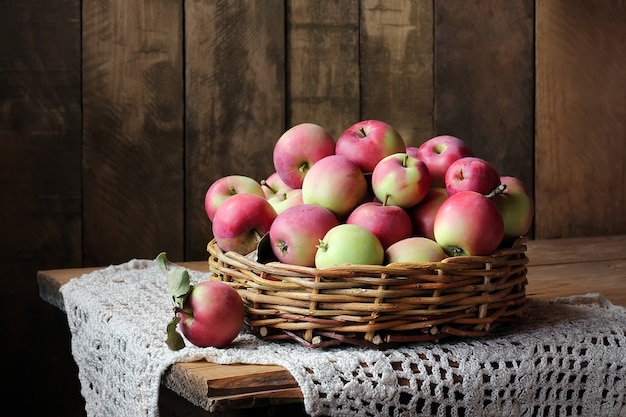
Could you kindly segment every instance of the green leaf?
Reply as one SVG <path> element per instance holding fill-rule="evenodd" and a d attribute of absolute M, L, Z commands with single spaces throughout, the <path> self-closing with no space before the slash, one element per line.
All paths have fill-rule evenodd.
<path fill-rule="evenodd" d="M 191 289 L 189 274 L 187 270 L 168 260 L 164 251 L 156 257 L 155 261 L 166 277 L 167 278 L 168 288 L 175 307 L 182 309 L 183 307 L 184 301 Z"/>
<path fill-rule="evenodd" d="M 176 329 L 177 326 L 180 321 L 180 317 L 175 315 L 172 319 L 168 324 L 166 329 L 167 333 L 167 337 L 166 342 L 167 346 L 172 350 L 179 350 L 185 347 L 185 343 L 182 337 Z"/>

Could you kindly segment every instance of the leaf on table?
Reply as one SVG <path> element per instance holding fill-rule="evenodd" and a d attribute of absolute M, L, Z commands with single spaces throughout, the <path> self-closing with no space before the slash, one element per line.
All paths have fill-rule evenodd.
<path fill-rule="evenodd" d="M 185 343 L 182 337 L 176 329 L 177 326 L 180 321 L 180 317 L 174 316 L 168 324 L 166 329 L 167 333 L 167 337 L 166 342 L 167 346 L 172 350 L 179 350 L 185 347 Z"/>
<path fill-rule="evenodd" d="M 156 257 L 155 261 L 166 277 L 170 294 L 172 297 L 175 307 L 182 309 L 183 307 L 184 301 L 191 288 L 189 274 L 186 269 L 168 260 L 164 251 Z"/>

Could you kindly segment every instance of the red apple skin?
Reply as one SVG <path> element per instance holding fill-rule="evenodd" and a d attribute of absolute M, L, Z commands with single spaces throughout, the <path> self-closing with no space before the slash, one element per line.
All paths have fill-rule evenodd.
<path fill-rule="evenodd" d="M 216 347 L 220 348 L 228 346 L 239 334 L 243 325 L 245 312 L 243 302 L 237 291 L 227 284 L 217 281 L 203 281 L 194 285 L 184 303 L 182 311 L 176 313 L 181 320 L 179 324 L 182 333 L 193 345 L 200 347 Z"/>
<path fill-rule="evenodd" d="M 414 158 L 419 159 L 419 147 L 413 146 L 407 146 L 405 152 L 406 153 Z"/>
<path fill-rule="evenodd" d="M 369 230 L 378 238 L 384 249 L 396 242 L 412 235 L 412 224 L 408 214 L 404 209 L 398 206 L 384 205 L 379 202 L 366 202 L 356 207 L 347 218 L 346 223 L 359 225 Z"/>
<path fill-rule="evenodd" d="M 284 183 L 276 171 L 269 176 L 265 179 L 260 182 L 261 185 L 266 198 L 267 199 L 271 198 L 277 194 L 285 193 L 293 189 Z"/>
<path fill-rule="evenodd" d="M 430 174 L 425 164 L 418 159 L 412 157 L 405 153 L 397 153 L 383 158 L 376 166 L 372 174 L 371 182 L 374 193 L 379 200 L 387 205 L 396 205 L 406 209 L 419 203 L 426 195 L 430 187 Z"/>
<path fill-rule="evenodd" d="M 339 224 L 337 217 L 329 210 L 321 206 L 310 204 L 302 204 L 287 209 L 276 217 L 269 231 L 269 237 L 273 253 L 279 261 L 288 264 L 315 267 L 315 256 L 319 242 L 331 228 Z"/>
<path fill-rule="evenodd" d="M 436 241 L 423 237 L 418 237 L 412 236 L 398 241 L 386 249 L 385 254 L 385 263 L 388 264 L 398 262 L 408 262 L 419 263 L 438 262 L 446 258 L 447 256 L 442 247 Z"/>
<path fill-rule="evenodd" d="M 331 210 L 340 221 L 344 220 L 355 207 L 361 203 L 366 196 L 368 186 L 363 172 L 349 159 L 339 155 L 332 155 L 320 160 L 312 166 L 305 178 L 302 186 L 303 200 L 304 204 L 316 204 Z"/>
<path fill-rule="evenodd" d="M 213 235 L 219 247 L 224 251 L 233 251 L 243 255 L 246 255 L 255 250 L 262 237 L 269 232 L 272 223 L 277 215 L 270 203 L 263 197 L 253 194 L 237 194 L 224 201 L 215 214 L 212 224 Z"/>
<path fill-rule="evenodd" d="M 332 136 L 322 127 L 316 124 L 310 123 L 302 123 L 294 126 L 284 132 L 274 145 L 273 154 L 273 163 L 276 171 L 284 183 L 288 186 L 295 189 L 302 187 L 303 180 L 309 170 L 316 162 L 325 157 L 335 153 L 335 142 Z"/>
<path fill-rule="evenodd" d="M 219 178 L 211 184 L 205 195 L 205 211 L 210 221 L 212 221 L 216 211 L 223 202 L 228 198 L 236 194 L 249 193 L 258 195 L 264 197 L 265 195 L 260 183 L 254 179 L 243 175 L 231 175 Z"/>
<path fill-rule="evenodd" d="M 534 216 L 534 202 L 532 196 L 525 185 L 519 178 L 511 176 L 501 176 L 500 180 L 502 184 L 507 185 L 505 191 L 493 199 L 503 218 L 504 224 L 504 238 L 508 242 L 525 235 L 529 232 Z"/>
<path fill-rule="evenodd" d="M 500 175 L 493 166 L 483 159 L 476 157 L 464 157 L 453 162 L 446 173 L 445 182 L 448 195 L 450 196 L 460 191 L 474 191 L 484 195 L 488 194 L 500 185 Z"/>
<path fill-rule="evenodd" d="M 434 219 L 441 205 L 448 197 L 447 191 L 443 188 L 437 187 L 431 187 L 424 198 L 416 205 L 406 210 L 412 223 L 412 234 L 415 236 L 425 237 L 434 240 Z"/>
<path fill-rule="evenodd" d="M 272 206 L 275 210 L 278 215 L 288 208 L 297 205 L 303 204 L 302 193 L 302 189 L 291 189 L 291 190 L 279 193 L 267 199 L 267 200 Z"/>
<path fill-rule="evenodd" d="M 406 148 L 406 144 L 397 130 L 387 123 L 377 120 L 365 120 L 354 124 L 347 129 L 337 140 L 335 150 L 335 154 L 344 156 L 351 160 L 361 169 L 363 173 L 371 173 L 378 162 L 385 157 L 391 154 L 405 152 Z"/>
<path fill-rule="evenodd" d="M 418 151 L 417 158 L 423 161 L 428 168 L 431 175 L 431 185 L 434 187 L 445 187 L 445 175 L 451 163 L 463 157 L 474 156 L 473 152 L 465 142 L 457 137 L 449 135 L 439 135 L 429 139 L 418 147 Z"/>
<path fill-rule="evenodd" d="M 504 225 L 502 217 L 495 203 L 479 193 L 472 191 L 461 191 L 449 197 L 443 202 L 435 217 L 434 228 L 435 241 L 440 245 L 449 256 L 488 255 L 497 249 L 502 241 L 504 234 Z"/>

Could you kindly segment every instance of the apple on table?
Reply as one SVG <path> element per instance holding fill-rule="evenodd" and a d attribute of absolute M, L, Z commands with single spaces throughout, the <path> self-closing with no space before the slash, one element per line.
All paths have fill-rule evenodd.
<path fill-rule="evenodd" d="M 176 330 L 177 325 L 189 342 L 198 347 L 213 347 L 222 348 L 228 346 L 238 335 L 243 327 L 245 312 L 243 301 L 237 291 L 224 282 L 207 280 L 191 286 L 189 275 L 187 270 L 168 260 L 166 255 L 163 251 L 156 257 L 155 262 L 167 278 L 168 289 L 174 308 L 174 317 L 167 326 L 167 346 L 173 350 L 180 350 L 185 346 L 185 342 Z"/>
<path fill-rule="evenodd" d="M 406 148 L 406 144 L 400 134 L 394 127 L 387 123 L 379 120 L 363 120 L 352 125 L 341 134 L 336 141 L 335 154 L 344 156 L 351 160 L 361 169 L 363 173 L 371 173 L 378 162 L 386 156 L 401 152 L 405 152 Z"/>

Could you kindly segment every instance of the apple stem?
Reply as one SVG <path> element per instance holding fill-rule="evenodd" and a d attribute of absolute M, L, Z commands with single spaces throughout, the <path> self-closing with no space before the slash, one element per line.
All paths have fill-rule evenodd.
<path fill-rule="evenodd" d="M 488 194 L 485 195 L 486 198 L 491 200 L 500 195 L 503 194 L 507 187 L 507 185 L 505 184 L 500 184 L 492 191 Z"/>
<path fill-rule="evenodd" d="M 231 194 L 232 195 L 236 195 L 237 193 L 235 187 L 231 185 L 230 187 L 229 185 L 229 190 Z"/>
<path fill-rule="evenodd" d="M 361 138 L 365 138 L 367 135 L 365 131 L 364 127 L 361 126 L 358 130 L 358 132 Z"/>
<path fill-rule="evenodd" d="M 411 156 L 405 153 L 402 163 L 403 168 L 404 167 L 407 167 L 408 163 L 408 158 Z"/>
<path fill-rule="evenodd" d="M 307 162 L 303 162 L 298 168 L 298 170 L 301 174 L 302 173 L 306 172 L 309 168 L 309 164 Z"/>
<path fill-rule="evenodd" d="M 276 246 L 280 252 L 284 255 L 285 255 L 288 249 L 288 245 L 284 242 L 280 242 L 276 244 Z"/>
<path fill-rule="evenodd" d="M 322 240 L 320 238 L 319 240 L 319 244 L 315 246 L 320 250 L 325 251 L 329 250 L 328 249 L 328 244 Z"/>
<path fill-rule="evenodd" d="M 260 184 L 263 186 L 267 187 L 272 193 L 276 193 L 277 190 L 273 188 L 268 184 L 267 184 L 266 180 L 261 180 Z"/>
<path fill-rule="evenodd" d="M 457 247 L 453 247 L 451 250 L 452 254 L 453 257 L 462 255 L 463 251 L 461 248 Z"/>
<path fill-rule="evenodd" d="M 385 197 L 385 198 L 382 204 L 383 206 L 387 206 L 388 204 L 388 199 L 390 198 L 390 194 L 386 194 Z"/>

